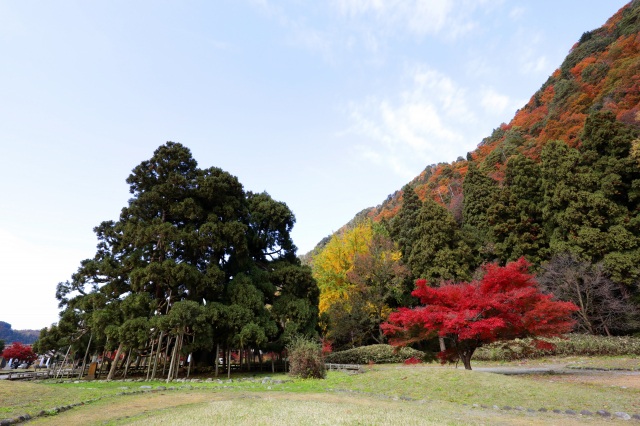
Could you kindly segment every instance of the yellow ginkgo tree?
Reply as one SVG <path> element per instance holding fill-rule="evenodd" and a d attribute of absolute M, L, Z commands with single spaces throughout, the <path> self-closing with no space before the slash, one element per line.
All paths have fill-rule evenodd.
<path fill-rule="evenodd" d="M 382 343 L 385 339 L 379 328 L 380 323 L 386 320 L 391 310 L 390 303 L 394 305 L 401 295 L 401 285 L 408 272 L 401 262 L 401 254 L 382 225 L 366 220 L 334 236 L 325 247 L 314 259 L 313 271 L 320 290 L 319 309 L 324 327 L 325 337 L 332 341 L 336 347 L 351 347 L 371 343 Z"/>

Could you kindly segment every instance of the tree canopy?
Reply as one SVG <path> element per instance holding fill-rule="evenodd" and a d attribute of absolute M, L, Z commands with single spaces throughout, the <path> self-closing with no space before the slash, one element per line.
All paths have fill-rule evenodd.
<path fill-rule="evenodd" d="M 104 221 L 94 229 L 98 239 L 97 253 L 93 258 L 82 261 L 78 270 L 69 281 L 59 284 L 56 295 L 63 309 L 58 326 L 40 337 L 46 342 L 47 336 L 58 332 L 72 343 L 91 333 L 96 345 L 142 350 L 160 331 L 184 351 L 211 350 L 215 345 L 263 348 L 268 344 L 284 347 L 286 336 L 295 334 L 314 335 L 317 322 L 318 289 L 309 268 L 300 264 L 290 234 L 296 219 L 285 203 L 272 199 L 270 194 L 246 192 L 236 177 L 218 168 L 199 169 L 188 148 L 178 143 L 168 142 L 156 150 L 151 158 L 137 165 L 127 179 L 132 197 L 122 210 L 118 221 Z M 59 340 L 53 339 L 51 345 L 61 344 Z"/>
<path fill-rule="evenodd" d="M 389 321 L 382 326 L 386 334 L 390 336 L 392 344 L 401 346 L 439 336 L 446 340 L 448 349 L 438 354 L 442 360 L 462 360 L 466 369 L 471 369 L 471 357 L 477 348 L 491 342 L 529 337 L 547 337 L 556 336 L 570 331 L 574 324 L 571 314 L 578 309 L 572 302 L 553 301 L 553 296 L 541 292 L 533 276 L 527 273 L 529 263 L 522 258 L 503 267 L 489 263 L 485 268 L 485 275 L 480 281 L 452 283 L 436 288 L 428 287 L 426 280 L 416 280 L 416 289 L 413 293 L 423 305 L 412 309 L 402 308 L 390 315 Z"/>
<path fill-rule="evenodd" d="M 33 363 L 37 359 L 37 355 L 33 351 L 31 345 L 25 345 L 19 342 L 14 342 L 10 345 L 1 352 L 3 358 L 7 360 L 13 359 L 21 362 L 25 362 L 29 364 Z"/>

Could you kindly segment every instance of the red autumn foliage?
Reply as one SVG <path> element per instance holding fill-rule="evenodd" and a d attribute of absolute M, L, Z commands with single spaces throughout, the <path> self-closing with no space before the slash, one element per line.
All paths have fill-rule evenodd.
<path fill-rule="evenodd" d="M 444 337 L 449 348 L 438 355 L 442 361 L 462 360 L 466 369 L 471 369 L 470 362 L 472 355 L 478 347 L 490 343 L 528 337 L 552 337 L 571 331 L 574 325 L 571 314 L 579 309 L 572 303 L 553 300 L 553 295 L 543 294 L 533 276 L 528 273 L 529 263 L 522 258 L 503 267 L 493 264 L 485 266 L 485 275 L 481 280 L 469 283 L 449 284 L 436 288 L 428 287 L 426 280 L 417 280 L 413 296 L 418 297 L 424 306 L 411 309 L 403 308 L 391 314 L 388 322 L 382 325 L 384 333 L 390 337 L 390 344 L 399 346 L 436 337 Z"/>
<path fill-rule="evenodd" d="M 22 362 L 26 362 L 30 364 L 37 359 L 37 355 L 33 351 L 30 345 L 25 345 L 19 342 L 13 342 L 9 347 L 5 348 L 1 356 L 7 360 L 12 359 L 16 359 Z"/>
<path fill-rule="evenodd" d="M 423 362 L 419 359 L 415 357 L 410 357 L 403 362 L 404 365 L 413 365 L 422 363 Z"/>
<path fill-rule="evenodd" d="M 322 354 L 323 356 L 328 354 L 332 353 L 333 350 L 331 341 L 327 339 L 322 339 L 322 350 L 321 348 Z"/>

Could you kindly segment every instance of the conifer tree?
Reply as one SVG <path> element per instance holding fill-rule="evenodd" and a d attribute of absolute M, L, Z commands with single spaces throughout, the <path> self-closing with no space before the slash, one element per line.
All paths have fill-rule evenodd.
<path fill-rule="evenodd" d="M 542 164 L 545 207 L 544 216 L 550 237 L 551 254 L 570 252 L 582 259 L 594 264 L 602 261 L 615 282 L 634 285 L 640 277 L 640 221 L 638 217 L 638 201 L 635 192 L 640 173 L 630 154 L 631 143 L 637 135 L 636 131 L 616 121 L 612 113 L 598 111 L 588 118 L 582 134 L 582 146 L 578 149 L 568 147 L 561 142 L 550 142 L 542 151 Z"/>
<path fill-rule="evenodd" d="M 152 328 L 161 330 L 171 337 L 176 353 L 171 355 L 174 362 L 180 351 L 211 351 L 216 344 L 263 347 L 269 342 L 281 341 L 282 334 L 314 334 L 317 321 L 317 287 L 309 269 L 300 265 L 290 234 L 296 219 L 285 203 L 274 201 L 267 193 L 246 193 L 237 178 L 218 168 L 199 169 L 188 148 L 169 141 L 157 149 L 151 159 L 135 167 L 127 180 L 132 197 L 117 221 L 106 221 L 95 229 L 99 242 L 96 257 L 84 261 L 72 280 L 59 284 L 57 294 L 65 316 L 75 315 L 79 318 L 68 322 L 72 328 L 82 324 L 103 342 L 110 341 L 109 348 L 136 348 L 141 345 L 140 336 L 152 337 Z M 124 309 L 128 301 L 147 301 L 133 304 L 137 309 Z M 283 305 L 291 310 L 284 314 Z M 204 361 L 211 364 L 213 356 Z M 159 338 L 158 347 L 164 342 Z"/>
<path fill-rule="evenodd" d="M 397 243 L 402 254 L 402 260 L 406 265 L 411 255 L 415 241 L 414 230 L 418 224 L 418 216 L 422 203 L 419 199 L 412 186 L 408 184 L 402 188 L 403 194 L 403 202 L 397 214 L 392 220 L 390 224 L 390 233 L 393 240 Z"/>
<path fill-rule="evenodd" d="M 417 217 L 417 225 L 412 234 L 415 239 L 411 253 L 408 260 L 408 265 L 413 276 L 426 279 L 432 282 L 439 282 L 443 280 L 468 279 L 470 275 L 470 267 L 473 263 L 473 257 L 470 249 L 463 240 L 458 225 L 449 211 L 431 199 L 426 199 L 423 204 Z"/>
<path fill-rule="evenodd" d="M 548 242 L 543 228 L 542 209 L 543 198 L 541 174 L 539 166 L 530 159 L 520 154 L 510 158 L 506 166 L 505 178 L 502 187 L 496 190 L 494 205 L 489 208 L 486 216 L 490 227 L 490 237 L 495 243 L 495 253 L 503 263 L 516 260 L 523 256 L 536 265 L 546 258 Z"/>

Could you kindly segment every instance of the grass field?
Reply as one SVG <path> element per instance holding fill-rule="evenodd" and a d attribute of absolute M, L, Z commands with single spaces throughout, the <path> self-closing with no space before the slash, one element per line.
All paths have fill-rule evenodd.
<path fill-rule="evenodd" d="M 44 411 L 47 415 L 41 415 L 30 424 L 259 424 L 569 424 L 602 423 L 603 417 L 565 414 L 566 410 L 595 412 L 599 410 L 640 414 L 640 376 L 612 371 L 589 375 L 578 369 L 575 375 L 532 375 L 510 376 L 431 365 L 423 366 L 384 365 L 369 367 L 365 373 L 354 375 L 331 371 L 326 380 L 303 380 L 277 375 L 235 376 L 233 382 L 221 381 L 195 383 L 131 382 L 30 383 L 0 381 L 0 418 L 14 418 L 27 413 L 33 417 Z M 639 360 L 630 358 L 576 358 L 561 360 L 567 366 L 598 365 L 613 369 L 637 366 Z M 80 403 L 71 409 L 57 413 L 52 409 Z M 491 363 L 477 363 L 485 367 Z"/>

